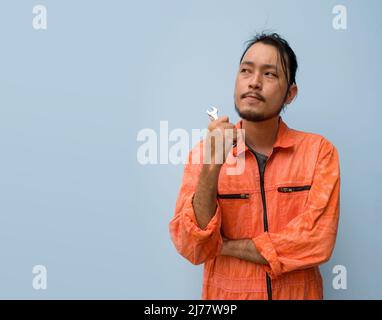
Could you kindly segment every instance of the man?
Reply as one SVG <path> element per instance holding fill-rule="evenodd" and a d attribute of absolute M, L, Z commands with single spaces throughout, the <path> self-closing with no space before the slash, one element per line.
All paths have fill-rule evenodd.
<path fill-rule="evenodd" d="M 235 108 L 242 119 L 235 125 L 231 124 L 226 116 L 210 122 L 206 141 L 217 130 L 227 139 L 226 131 L 233 130 L 235 142 L 228 151 L 223 148 L 224 144 L 211 143 L 203 145 L 205 152 L 209 152 L 212 161 L 199 163 L 189 162 L 185 167 L 183 179 L 176 205 L 175 214 L 169 225 L 172 239 L 178 252 L 194 264 L 204 263 L 204 273 L 202 299 L 323 299 L 322 279 L 318 266 L 330 258 L 335 244 L 339 215 L 340 173 L 338 155 L 334 146 L 321 135 L 289 129 L 280 116 L 281 110 L 295 98 L 298 91 L 295 79 L 297 67 L 297 59 L 289 44 L 277 34 L 259 34 L 251 40 L 241 58 L 235 86 Z M 224 159 L 230 154 L 245 157 L 244 171 L 237 175 L 230 175 L 224 170 L 228 163 L 216 162 L 215 151 L 222 152 Z M 245 129 L 245 148 L 240 151 L 237 144 L 237 129 Z M 189 154 L 197 153 L 203 141 Z"/>

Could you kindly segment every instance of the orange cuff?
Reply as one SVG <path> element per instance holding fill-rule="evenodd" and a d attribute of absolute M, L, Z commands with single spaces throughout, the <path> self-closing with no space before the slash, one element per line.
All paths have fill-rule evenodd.
<path fill-rule="evenodd" d="M 186 201 L 183 212 L 183 219 L 186 231 L 195 238 L 199 241 L 203 241 L 209 239 L 218 229 L 220 234 L 221 216 L 221 210 L 219 205 L 217 201 L 217 207 L 214 215 L 209 222 L 205 229 L 201 229 L 197 223 L 195 214 L 192 203 L 194 195 L 193 193 Z"/>
<path fill-rule="evenodd" d="M 266 271 L 273 280 L 283 273 L 282 272 L 281 264 L 279 261 L 276 250 L 275 250 L 268 232 L 265 232 L 260 235 L 252 239 L 258 252 L 268 261 L 269 265 L 265 266 Z"/>

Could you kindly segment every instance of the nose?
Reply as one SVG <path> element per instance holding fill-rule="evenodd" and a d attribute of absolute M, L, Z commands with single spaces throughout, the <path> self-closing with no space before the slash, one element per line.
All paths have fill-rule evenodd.
<path fill-rule="evenodd" d="M 261 90 L 262 88 L 262 81 L 260 73 L 256 72 L 255 72 L 251 78 L 249 84 L 249 88 L 254 89 Z"/>

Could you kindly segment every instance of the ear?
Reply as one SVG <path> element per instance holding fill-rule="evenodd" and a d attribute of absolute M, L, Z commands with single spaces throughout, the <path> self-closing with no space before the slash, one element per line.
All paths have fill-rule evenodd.
<path fill-rule="evenodd" d="M 296 96 L 298 92 L 298 88 L 296 84 L 294 84 L 290 86 L 285 103 L 286 104 L 290 104 Z"/>

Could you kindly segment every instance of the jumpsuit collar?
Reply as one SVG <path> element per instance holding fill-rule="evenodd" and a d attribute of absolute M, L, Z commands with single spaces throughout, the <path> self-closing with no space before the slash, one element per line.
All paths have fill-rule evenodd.
<path fill-rule="evenodd" d="M 275 142 L 273 146 L 273 149 L 278 148 L 288 148 L 292 147 L 295 143 L 291 130 L 286 124 L 283 120 L 281 116 L 279 116 L 279 125 L 277 134 Z M 233 147 L 233 153 L 234 155 L 238 155 L 249 150 L 248 146 L 246 144 L 243 146 L 244 141 L 240 140 Z M 236 128 L 241 129 L 242 127 L 242 120 L 241 120 L 236 123 Z"/>

